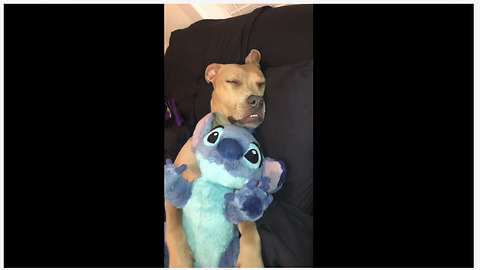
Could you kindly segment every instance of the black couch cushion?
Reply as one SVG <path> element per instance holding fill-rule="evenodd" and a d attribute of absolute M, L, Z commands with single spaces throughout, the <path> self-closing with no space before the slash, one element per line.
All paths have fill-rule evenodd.
<path fill-rule="evenodd" d="M 259 50 L 262 54 L 262 67 L 281 66 L 313 58 L 313 5 L 294 5 L 275 8 L 266 9 L 258 18 L 252 28 L 248 45 L 248 50 L 254 48 Z"/>
<path fill-rule="evenodd" d="M 306 213 L 311 214 L 313 210 L 313 58 L 299 63 L 277 67 L 267 68 L 265 74 L 267 81 L 265 93 L 266 113 L 265 120 L 255 133 L 266 156 L 281 159 L 286 163 L 287 177 L 283 187 L 276 194 L 273 198 L 290 203 Z"/>
<path fill-rule="evenodd" d="M 262 257 L 266 267 L 313 267 L 313 217 L 302 212 L 297 208 L 287 203 L 274 200 L 265 213 L 263 217 L 256 222 L 258 231 L 261 239 Z"/>

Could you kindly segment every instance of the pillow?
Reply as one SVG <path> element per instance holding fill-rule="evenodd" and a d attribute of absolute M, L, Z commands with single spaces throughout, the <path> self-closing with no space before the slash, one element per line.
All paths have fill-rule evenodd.
<path fill-rule="evenodd" d="M 249 40 L 248 49 L 256 48 L 262 53 L 262 67 L 280 66 L 297 62 L 313 58 L 313 5 L 294 5 L 268 9 L 255 21 L 255 23 L 252 28 Z"/>
<path fill-rule="evenodd" d="M 264 214 L 263 217 L 256 222 L 258 231 L 261 239 L 261 246 L 262 256 L 265 267 L 313 267 L 313 238 L 313 217 L 301 212 L 296 208 L 286 203 L 281 202 L 274 199 L 272 203 Z"/>
<path fill-rule="evenodd" d="M 313 210 L 313 58 L 299 63 L 277 67 L 270 67 L 265 70 L 265 76 L 267 81 L 265 93 L 266 115 L 265 120 L 255 133 L 266 156 L 283 160 L 286 166 L 287 176 L 284 185 L 274 196 L 275 200 L 285 201 L 295 206 L 304 212 L 311 215 Z"/>

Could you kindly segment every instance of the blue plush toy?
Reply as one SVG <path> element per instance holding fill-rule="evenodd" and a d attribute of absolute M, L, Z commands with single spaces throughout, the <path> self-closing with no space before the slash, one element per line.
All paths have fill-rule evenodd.
<path fill-rule="evenodd" d="M 200 120 L 195 129 L 192 139 L 192 150 L 195 154 L 200 170 L 200 176 L 194 181 L 189 183 L 181 177 L 181 173 L 186 167 L 182 164 L 179 168 L 168 159 L 165 168 L 165 189 L 164 196 L 169 203 L 179 208 L 183 208 L 182 222 L 187 236 L 187 240 L 195 258 L 194 267 L 235 267 L 239 249 L 239 235 L 235 224 L 245 220 L 254 221 L 261 217 L 266 208 L 273 200 L 271 193 L 276 192 L 283 184 L 285 177 L 285 167 L 282 162 L 263 157 L 258 143 L 252 135 L 245 129 L 232 125 L 219 126 L 211 128 L 215 115 L 211 113 Z"/>

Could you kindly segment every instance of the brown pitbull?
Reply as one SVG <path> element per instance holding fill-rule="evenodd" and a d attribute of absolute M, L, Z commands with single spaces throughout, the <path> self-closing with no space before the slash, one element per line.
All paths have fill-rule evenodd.
<path fill-rule="evenodd" d="M 265 78 L 260 68 L 261 53 L 253 48 L 245 60 L 245 64 L 241 65 L 235 64 L 210 64 L 205 70 L 205 79 L 213 84 L 211 103 L 211 112 L 217 113 L 213 126 L 224 124 L 232 124 L 247 128 L 256 128 L 261 124 L 265 116 L 265 103 L 263 99 L 265 87 Z M 181 218 L 181 211 L 165 201 L 166 221 L 166 230 L 165 239 L 169 253 L 169 267 L 193 267 L 194 255 L 188 246 Z M 236 267 L 264 267 L 261 255 L 260 237 L 254 222 L 245 221 L 237 225 L 241 234 L 239 255 Z M 191 137 L 180 151 L 174 163 L 178 166 L 186 164 L 186 169 L 181 175 L 188 181 L 194 181 L 200 173 L 197 165 L 195 156 L 191 149 Z"/>

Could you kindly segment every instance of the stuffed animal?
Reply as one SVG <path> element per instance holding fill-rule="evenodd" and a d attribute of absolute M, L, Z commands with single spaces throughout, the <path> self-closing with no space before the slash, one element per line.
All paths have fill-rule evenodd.
<path fill-rule="evenodd" d="M 165 188 L 164 196 L 169 203 L 179 208 L 183 208 L 182 221 L 189 245 L 194 255 L 194 267 L 235 267 L 239 249 L 239 235 L 235 224 L 245 220 L 254 221 L 261 217 L 266 208 L 273 200 L 271 193 L 277 191 L 283 184 L 285 177 L 285 167 L 283 162 L 263 157 L 259 144 L 248 130 L 232 125 L 218 126 L 211 128 L 215 115 L 211 113 L 200 120 L 195 129 L 192 139 L 192 150 L 195 154 L 200 170 L 200 175 L 194 182 L 188 182 L 181 177 L 181 172 L 186 168 L 184 164 L 178 167 L 168 159 L 165 166 L 164 180 Z"/>

